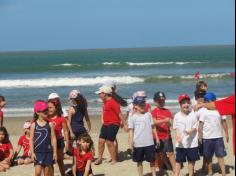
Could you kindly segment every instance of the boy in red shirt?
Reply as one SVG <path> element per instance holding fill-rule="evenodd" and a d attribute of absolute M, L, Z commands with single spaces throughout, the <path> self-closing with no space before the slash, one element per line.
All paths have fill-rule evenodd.
<path fill-rule="evenodd" d="M 154 96 L 154 102 L 155 102 L 157 106 L 152 112 L 153 119 L 156 126 L 158 136 L 160 140 L 160 149 L 158 149 L 157 154 L 158 163 L 161 175 L 163 174 L 163 167 L 164 163 L 168 163 L 168 159 L 166 158 L 166 154 L 168 157 L 172 167 L 173 171 L 174 174 L 175 172 L 175 167 L 176 163 L 175 160 L 174 149 L 171 135 L 171 131 L 170 128 L 173 117 L 171 111 L 165 108 L 165 105 L 166 97 L 164 93 L 165 92 L 157 92 Z"/>
<path fill-rule="evenodd" d="M 5 97 L 0 95 L 0 127 L 3 127 L 4 114 L 2 110 L 4 107 L 6 103 L 5 101 Z"/>
<path fill-rule="evenodd" d="M 111 157 L 111 164 L 115 164 L 117 161 L 117 150 L 115 145 L 114 142 L 116 139 L 117 134 L 121 125 L 125 124 L 125 121 L 122 115 L 121 111 L 120 106 L 112 97 L 112 89 L 109 87 L 103 86 L 95 93 L 98 94 L 100 98 L 103 102 L 104 103 L 103 107 L 103 111 L 101 116 L 102 126 L 100 135 L 99 140 L 99 145 L 98 149 L 99 155 L 98 159 L 95 163 L 95 165 L 98 165 L 102 163 L 102 160 L 105 147 L 105 143 L 107 143 Z"/>

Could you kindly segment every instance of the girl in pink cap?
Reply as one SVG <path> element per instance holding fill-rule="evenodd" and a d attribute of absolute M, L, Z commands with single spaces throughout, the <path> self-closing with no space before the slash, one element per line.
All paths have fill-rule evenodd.
<path fill-rule="evenodd" d="M 57 160 L 57 142 L 56 138 L 55 129 L 53 123 L 49 122 L 48 117 L 48 106 L 46 102 L 44 101 L 39 100 L 35 102 L 34 107 L 34 121 L 32 124 L 30 132 L 30 149 L 33 162 L 34 160 L 35 166 L 35 176 L 41 176 L 42 172 L 45 176 L 53 176 L 53 165 Z"/>
<path fill-rule="evenodd" d="M 22 165 L 26 164 L 24 165 L 31 164 L 33 162 L 31 158 L 30 149 L 29 141 L 30 139 L 30 133 L 31 121 L 26 121 L 24 124 L 23 129 L 24 127 L 24 135 L 23 135 L 19 138 L 18 145 L 15 155 L 16 158 L 20 153 L 22 148 L 23 148 L 24 152 L 23 150 L 23 155 L 19 157 L 18 156 L 17 163 L 18 165 Z"/>

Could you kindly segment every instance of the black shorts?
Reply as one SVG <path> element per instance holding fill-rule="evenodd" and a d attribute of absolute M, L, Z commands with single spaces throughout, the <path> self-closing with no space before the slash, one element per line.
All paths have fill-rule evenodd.
<path fill-rule="evenodd" d="M 116 140 L 116 137 L 120 127 L 116 125 L 111 125 L 107 126 L 103 125 L 101 129 L 100 136 L 101 139 L 106 139 L 104 140 L 112 141 L 112 142 Z"/>
<path fill-rule="evenodd" d="M 171 138 L 164 140 L 160 140 L 160 146 L 158 150 L 155 151 L 158 153 L 173 153 L 174 152 L 174 148 L 172 138 Z M 156 145 L 156 140 L 155 143 Z"/>
<path fill-rule="evenodd" d="M 194 162 L 200 160 L 199 152 L 199 148 L 197 147 L 195 148 L 176 148 L 176 162 L 179 163 L 183 163 L 187 161 L 190 162 Z"/>
<path fill-rule="evenodd" d="M 145 161 L 150 162 L 154 162 L 155 160 L 155 146 L 154 145 L 146 147 L 134 148 L 133 157 L 133 161 L 135 162 L 139 162 L 137 163 Z"/>

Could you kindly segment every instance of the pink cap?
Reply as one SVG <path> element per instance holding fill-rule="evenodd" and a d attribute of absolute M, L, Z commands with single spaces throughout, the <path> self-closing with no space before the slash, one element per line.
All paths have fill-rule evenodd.
<path fill-rule="evenodd" d="M 69 98 L 72 99 L 78 98 L 77 97 L 80 93 L 80 91 L 76 90 L 72 90 L 69 94 Z"/>
<path fill-rule="evenodd" d="M 31 122 L 30 121 L 26 121 L 23 126 L 24 129 L 29 129 L 31 126 Z"/>
<path fill-rule="evenodd" d="M 34 107 L 34 112 L 42 112 L 48 109 L 48 105 L 45 101 L 39 100 L 35 102 Z"/>
<path fill-rule="evenodd" d="M 183 100 L 188 99 L 186 100 L 191 100 L 191 99 L 188 94 L 183 94 L 181 95 L 180 95 L 178 99 L 178 100 L 180 104 Z"/>

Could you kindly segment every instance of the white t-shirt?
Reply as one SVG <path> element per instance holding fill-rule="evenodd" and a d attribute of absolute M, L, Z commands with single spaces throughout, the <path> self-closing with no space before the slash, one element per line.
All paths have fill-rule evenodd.
<path fill-rule="evenodd" d="M 203 128 L 203 139 L 212 139 L 221 138 L 223 137 L 222 120 L 224 120 L 228 117 L 224 116 L 222 118 L 218 111 L 214 110 L 210 110 L 203 108 L 201 109 L 200 109 L 198 113 L 199 113 L 199 117 L 200 117 L 199 121 L 204 123 Z"/>
<path fill-rule="evenodd" d="M 154 124 L 151 113 L 149 111 L 148 113 L 142 114 L 135 114 L 131 116 L 130 117 L 128 123 L 129 129 L 133 129 L 134 131 L 134 147 L 138 148 L 141 147 L 145 147 L 154 145 L 153 135 L 152 131 L 152 127 Z"/>
<path fill-rule="evenodd" d="M 129 115 L 129 116 L 133 115 L 134 111 L 132 110 L 134 110 L 134 106 L 132 102 L 131 104 L 129 104 L 126 110 L 127 113 L 128 111 Z"/>
<path fill-rule="evenodd" d="M 194 111 L 193 111 L 188 115 L 186 116 L 180 112 L 177 113 L 174 118 L 173 127 L 181 137 L 179 143 L 177 140 L 176 144 L 176 147 L 179 148 L 194 148 L 198 147 L 198 130 L 197 132 L 199 121 L 198 123 L 198 119 Z M 192 129 L 196 129 L 196 130 L 193 135 L 189 135 L 185 132 Z"/>

